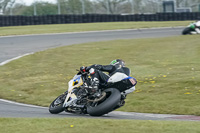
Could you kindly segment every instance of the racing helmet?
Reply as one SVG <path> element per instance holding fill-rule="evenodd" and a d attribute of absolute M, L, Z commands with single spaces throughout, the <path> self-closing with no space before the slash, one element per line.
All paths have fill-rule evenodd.
<path fill-rule="evenodd" d="M 125 61 L 124 61 L 120 59 L 116 59 L 114 60 L 109 64 L 111 65 L 115 65 L 113 66 L 117 65 L 121 65 L 123 68 L 125 65 Z"/>

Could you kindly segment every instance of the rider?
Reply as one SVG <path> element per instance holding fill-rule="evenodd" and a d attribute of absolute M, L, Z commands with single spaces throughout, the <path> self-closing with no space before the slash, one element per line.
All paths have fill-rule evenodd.
<path fill-rule="evenodd" d="M 91 89 L 91 91 L 95 92 L 104 85 L 105 85 L 108 80 L 111 76 L 117 72 L 124 73 L 126 74 L 128 72 L 125 72 L 125 61 L 124 61 L 120 59 L 115 59 L 117 60 L 113 60 L 109 65 L 98 65 L 96 64 L 88 67 L 84 67 L 84 66 L 80 68 L 80 71 L 84 72 L 86 71 L 90 73 L 92 81 L 92 83 L 90 87 Z M 124 93 L 125 95 L 134 91 L 135 89 L 134 87 L 130 89 L 125 91 Z M 101 71 L 109 72 L 108 73 L 108 75 L 105 73 Z M 126 75 L 129 76 L 129 74 Z M 136 79 L 135 80 L 136 82 Z"/>
<path fill-rule="evenodd" d="M 195 31 L 197 32 L 192 32 L 192 34 L 200 34 L 200 21 L 197 21 L 195 24 Z"/>

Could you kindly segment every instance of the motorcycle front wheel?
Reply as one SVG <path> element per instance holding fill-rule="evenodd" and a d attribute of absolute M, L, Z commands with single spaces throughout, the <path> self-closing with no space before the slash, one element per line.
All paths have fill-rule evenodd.
<path fill-rule="evenodd" d="M 120 100 L 121 96 L 121 95 L 120 91 L 114 88 L 110 88 L 103 91 L 106 92 L 106 98 L 102 101 L 98 102 L 95 104 L 87 106 L 87 113 L 92 116 L 101 116 L 108 113 L 113 110 L 114 107 L 116 107 Z"/>
<path fill-rule="evenodd" d="M 49 112 L 53 114 L 57 114 L 63 111 L 64 111 L 65 108 L 63 106 L 64 101 L 66 97 L 66 94 L 63 94 L 59 96 L 50 104 L 49 108 Z"/>
<path fill-rule="evenodd" d="M 185 28 L 182 32 L 182 35 L 185 35 L 190 34 L 191 30 L 190 27 Z"/>

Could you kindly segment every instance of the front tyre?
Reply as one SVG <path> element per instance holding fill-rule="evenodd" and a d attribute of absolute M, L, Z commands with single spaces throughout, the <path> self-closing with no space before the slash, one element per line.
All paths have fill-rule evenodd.
<path fill-rule="evenodd" d="M 184 35 L 190 34 L 191 30 L 191 29 L 192 28 L 188 27 L 186 28 L 182 31 L 183 36 Z"/>
<path fill-rule="evenodd" d="M 59 96 L 50 104 L 49 108 L 49 112 L 53 114 L 57 114 L 63 111 L 64 111 L 65 108 L 63 106 L 64 101 L 66 97 L 66 94 L 63 94 Z"/>
<path fill-rule="evenodd" d="M 119 92 L 120 91 L 114 88 L 110 88 L 103 91 L 106 92 L 106 99 L 102 102 L 98 103 L 94 106 L 88 106 L 87 109 L 87 113 L 92 116 L 101 116 L 108 113 L 113 110 L 114 106 L 115 108 L 119 102 L 121 97 L 121 93 Z"/>

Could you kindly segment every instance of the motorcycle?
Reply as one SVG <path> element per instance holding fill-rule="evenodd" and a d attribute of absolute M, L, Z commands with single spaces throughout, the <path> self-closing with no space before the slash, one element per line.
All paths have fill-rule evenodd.
<path fill-rule="evenodd" d="M 192 23 L 186 27 L 182 32 L 183 35 L 191 34 L 196 32 L 195 29 L 196 25 L 195 24 L 197 23 Z"/>
<path fill-rule="evenodd" d="M 125 100 L 126 96 L 124 92 L 128 90 L 132 90 L 131 92 L 135 90 L 136 81 L 135 78 L 128 76 L 130 75 L 130 71 L 128 68 L 124 68 L 125 72 L 126 73 L 120 73 L 118 72 L 111 76 L 108 80 L 106 84 L 100 84 L 100 88 L 96 90 L 96 92 L 91 91 L 92 82 L 91 78 L 90 73 L 86 72 L 83 72 L 79 71 L 68 83 L 68 90 L 59 96 L 50 104 L 49 108 L 49 112 L 53 114 L 57 114 L 62 112 L 64 111 L 72 113 L 87 114 L 91 116 L 101 116 L 108 113 L 121 107 L 125 104 Z"/>

